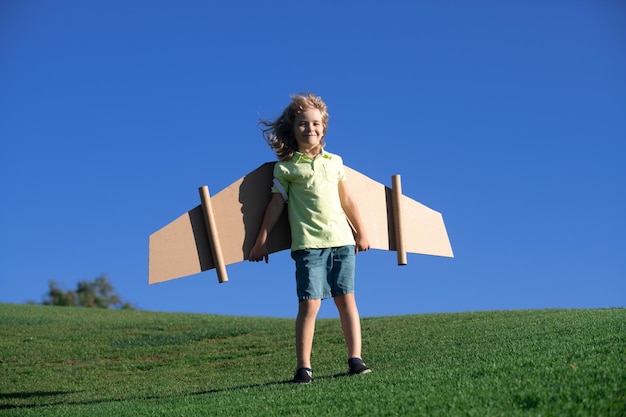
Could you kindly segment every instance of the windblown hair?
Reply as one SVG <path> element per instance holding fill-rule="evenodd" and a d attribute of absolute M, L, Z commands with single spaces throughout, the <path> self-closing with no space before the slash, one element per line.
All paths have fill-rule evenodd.
<path fill-rule="evenodd" d="M 329 114 L 328 115 L 327 107 L 322 98 L 311 93 L 302 93 L 291 96 L 291 103 L 285 108 L 280 117 L 272 122 L 260 120 L 259 124 L 266 127 L 262 130 L 263 136 L 268 144 L 276 154 L 280 161 L 287 161 L 291 159 L 298 148 L 294 132 L 294 126 L 295 118 L 303 112 L 311 109 L 315 109 L 319 110 L 322 116 L 322 122 L 325 136 L 327 130 Z M 321 147 L 325 146 L 324 137 L 321 141 Z"/>

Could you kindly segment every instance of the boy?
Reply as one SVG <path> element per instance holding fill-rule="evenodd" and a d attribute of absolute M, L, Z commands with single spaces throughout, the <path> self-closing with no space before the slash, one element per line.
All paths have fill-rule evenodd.
<path fill-rule="evenodd" d="M 274 122 L 260 121 L 267 128 L 263 130 L 264 137 L 279 159 L 274 168 L 275 185 L 272 189 L 273 194 L 266 210 L 260 232 L 249 256 L 250 261 L 268 260 L 267 239 L 287 202 L 292 238 L 291 254 L 296 264 L 296 280 L 299 303 L 296 324 L 296 340 L 297 368 L 293 381 L 297 383 L 308 383 L 313 380 L 310 361 L 316 318 L 322 300 L 332 296 L 337 307 L 348 352 L 349 374 L 363 374 L 371 372 L 361 359 L 361 332 L 359 315 L 354 295 L 354 278 L 355 252 L 368 250 L 370 246 L 357 206 L 349 191 L 341 157 L 324 151 L 328 117 L 327 107 L 321 98 L 312 94 L 291 96 L 292 102 Z"/>

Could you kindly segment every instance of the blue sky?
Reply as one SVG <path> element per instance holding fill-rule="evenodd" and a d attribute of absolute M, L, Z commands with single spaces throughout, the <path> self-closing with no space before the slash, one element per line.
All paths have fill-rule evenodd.
<path fill-rule="evenodd" d="M 106 274 L 122 297 L 144 310 L 284 317 L 294 316 L 297 308 L 292 261 L 286 251 L 271 256 L 269 265 L 242 263 L 228 267 L 230 282 L 219 285 L 214 271 L 151 286 L 147 284 L 149 235 L 199 203 L 197 187 L 207 184 L 213 194 L 274 157 L 259 132 L 258 119 L 277 117 L 293 93 L 311 91 L 324 97 L 331 113 L 326 149 L 342 155 L 346 164 L 389 186 L 392 174 L 402 174 L 403 193 L 442 213 L 456 257 L 452 259 L 410 255 L 408 266 L 398 267 L 393 252 L 373 251 L 358 256 L 357 299 L 362 316 L 510 309 L 626 307 L 626 192 L 626 3 L 617 0 L 539 1 L 330 1 L 300 2 L 56 1 L 4 0 L 0 6 L 0 302 L 42 301 L 50 279 L 75 289 L 76 282 Z M 324 302 L 320 317 L 337 317 L 331 301 Z"/>

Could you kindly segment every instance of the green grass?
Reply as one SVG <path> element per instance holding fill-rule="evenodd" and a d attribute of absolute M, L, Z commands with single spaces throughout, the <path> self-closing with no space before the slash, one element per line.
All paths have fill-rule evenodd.
<path fill-rule="evenodd" d="M 301 386 L 289 383 L 294 368 L 293 319 L 283 319 L 181 314 L 0 304 L 0 415 L 18 416 L 229 416 L 236 415 L 275 416 L 307 415 L 324 416 L 626 416 L 626 309 L 515 311 L 420 315 L 368 318 L 362 320 L 365 360 L 374 371 L 368 375 L 352 377 L 346 376 L 345 349 L 338 319 L 319 319 L 314 344 L 314 384 Z"/>

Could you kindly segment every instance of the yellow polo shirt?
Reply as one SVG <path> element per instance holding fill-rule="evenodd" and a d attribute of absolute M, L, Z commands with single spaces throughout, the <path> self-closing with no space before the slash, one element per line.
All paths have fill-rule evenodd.
<path fill-rule="evenodd" d="M 292 242 L 291 251 L 304 249 L 336 247 L 355 244 L 353 234 L 341 205 L 338 188 L 338 183 L 345 180 L 345 172 L 342 159 L 337 155 L 323 151 L 315 158 L 296 152 L 290 161 L 276 163 L 274 169 L 274 177 L 281 185 L 288 196 L 288 214 L 291 231 Z M 271 192 L 280 193 L 278 187 L 274 186 Z"/>

